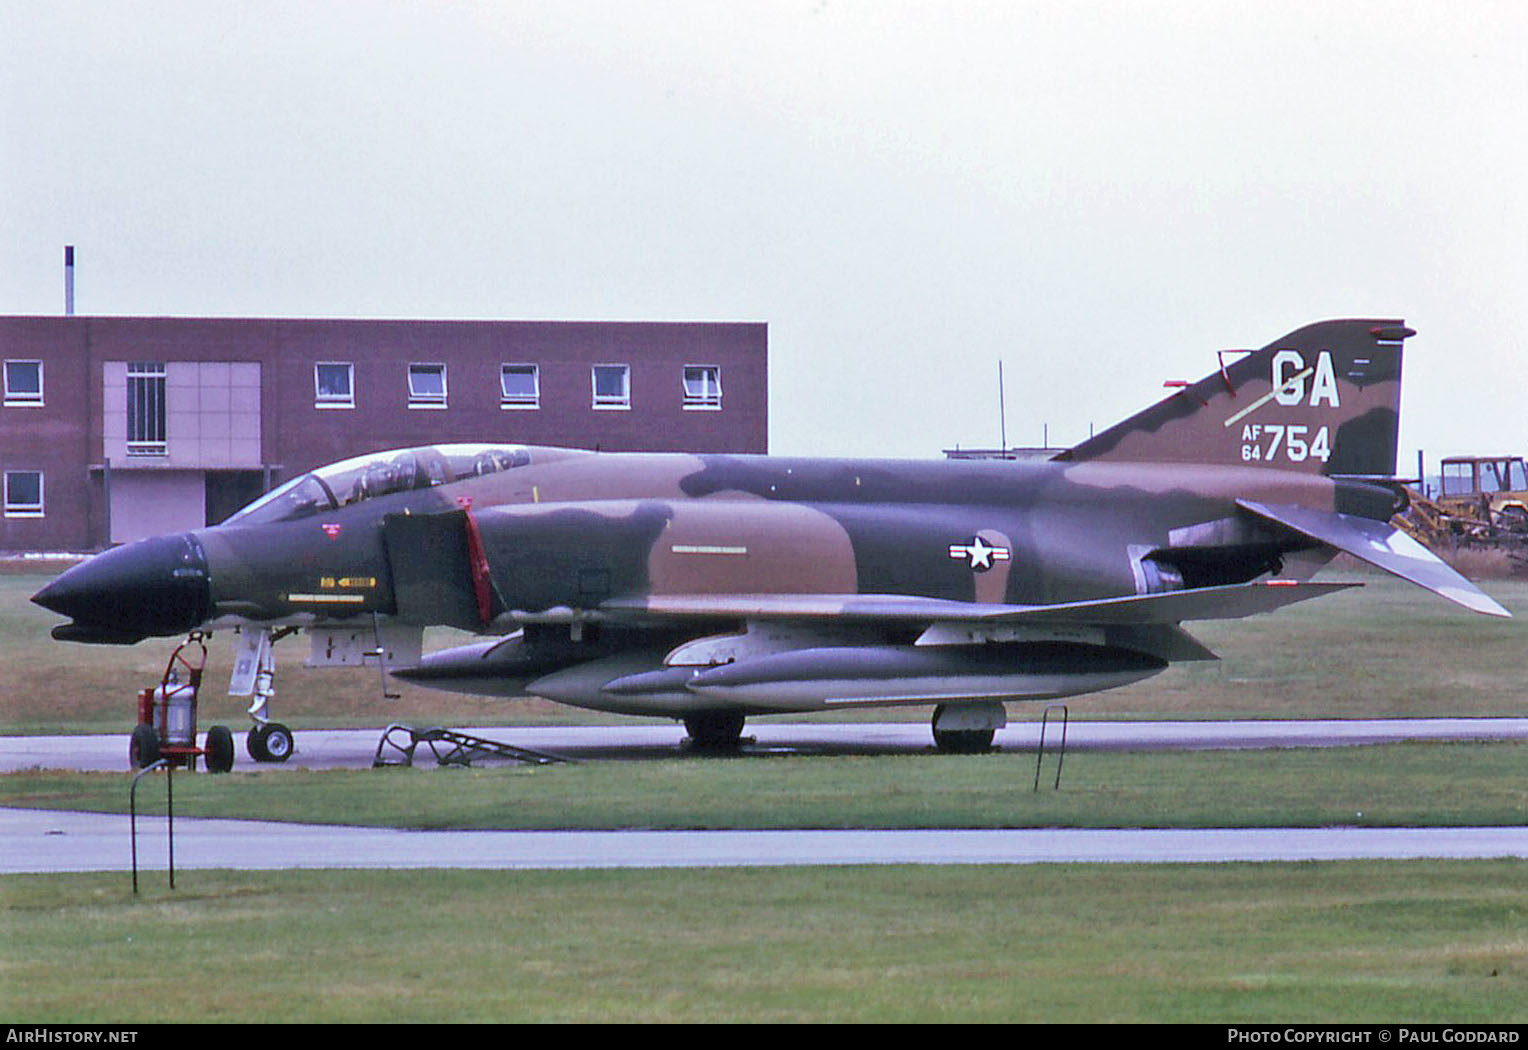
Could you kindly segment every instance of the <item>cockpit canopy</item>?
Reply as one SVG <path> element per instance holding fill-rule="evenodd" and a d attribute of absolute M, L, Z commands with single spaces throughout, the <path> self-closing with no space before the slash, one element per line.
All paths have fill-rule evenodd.
<path fill-rule="evenodd" d="M 428 488 L 531 464 L 532 452 L 524 446 L 473 444 L 447 444 L 370 453 L 325 466 L 282 484 L 227 518 L 223 525 L 256 525 L 296 519 L 317 513 L 332 511 L 354 503 L 394 493 Z"/>

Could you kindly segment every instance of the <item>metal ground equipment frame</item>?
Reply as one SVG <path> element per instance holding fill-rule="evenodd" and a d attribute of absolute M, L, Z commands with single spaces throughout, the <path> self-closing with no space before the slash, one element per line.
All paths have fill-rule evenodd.
<path fill-rule="evenodd" d="M 427 745 L 440 766 L 470 766 L 475 759 L 496 758 L 534 765 L 547 765 L 572 761 L 565 758 L 478 737 L 457 731 L 436 727 L 420 729 L 396 723 L 388 726 L 379 742 L 372 768 L 391 766 L 412 766 L 414 753 L 419 744 Z"/>
<path fill-rule="evenodd" d="M 198 758 L 205 758 L 207 770 L 216 774 L 232 770 L 234 758 L 233 735 L 227 726 L 215 725 L 208 730 L 202 747 L 196 746 L 197 702 L 207 655 L 206 645 L 200 632 L 193 632 L 172 652 L 157 688 L 141 690 L 138 697 L 138 719 L 130 738 L 129 759 L 133 769 L 144 769 L 160 761 L 194 770 Z"/>

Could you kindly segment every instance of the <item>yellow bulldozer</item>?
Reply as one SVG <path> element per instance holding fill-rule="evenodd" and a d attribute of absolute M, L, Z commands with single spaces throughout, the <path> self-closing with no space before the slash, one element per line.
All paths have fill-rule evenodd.
<path fill-rule="evenodd" d="M 1410 503 L 1399 524 L 1420 541 L 1436 550 L 1451 551 L 1464 547 L 1499 548 L 1518 556 L 1528 555 L 1528 469 L 1522 456 L 1459 456 L 1442 459 L 1440 489 L 1431 499 L 1413 490 L 1410 495 Z"/>

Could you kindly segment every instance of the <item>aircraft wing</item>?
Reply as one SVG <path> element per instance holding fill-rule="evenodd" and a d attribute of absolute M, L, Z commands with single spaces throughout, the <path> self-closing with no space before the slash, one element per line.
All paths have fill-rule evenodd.
<path fill-rule="evenodd" d="M 1192 620 L 1240 618 L 1356 586 L 1360 584 L 1270 581 L 1044 605 L 1018 605 L 978 603 L 900 595 L 735 594 L 682 594 L 610 599 L 600 604 L 601 611 L 615 616 L 641 614 L 671 618 L 716 618 L 867 621 L 914 624 L 938 621 L 996 624 L 1111 625 L 1169 624 Z"/>
<path fill-rule="evenodd" d="M 1341 513 L 1316 511 L 1294 506 L 1263 504 L 1247 500 L 1237 500 L 1237 505 L 1253 514 L 1348 554 L 1427 589 L 1470 610 L 1493 616 L 1510 617 L 1510 613 L 1418 542 L 1387 523 Z"/>

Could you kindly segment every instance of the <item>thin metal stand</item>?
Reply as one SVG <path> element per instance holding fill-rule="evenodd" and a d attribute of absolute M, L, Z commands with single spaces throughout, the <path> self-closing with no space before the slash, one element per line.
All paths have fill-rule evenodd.
<path fill-rule="evenodd" d="M 1036 765 L 1034 791 L 1038 792 L 1041 768 L 1045 747 L 1046 731 L 1051 710 L 1061 711 L 1061 739 L 1054 788 L 1059 789 L 1060 781 L 1066 746 L 1066 735 L 1069 716 L 1069 710 L 1065 704 L 1048 705 L 1043 711 Z"/>
<path fill-rule="evenodd" d="M 147 774 L 163 768 L 166 774 L 167 794 L 167 820 L 169 853 L 169 887 L 174 890 L 173 802 L 173 764 L 167 759 L 160 759 L 141 770 L 134 776 L 130 788 L 130 824 L 133 894 L 139 895 L 136 838 L 136 791 L 140 780 Z"/>

